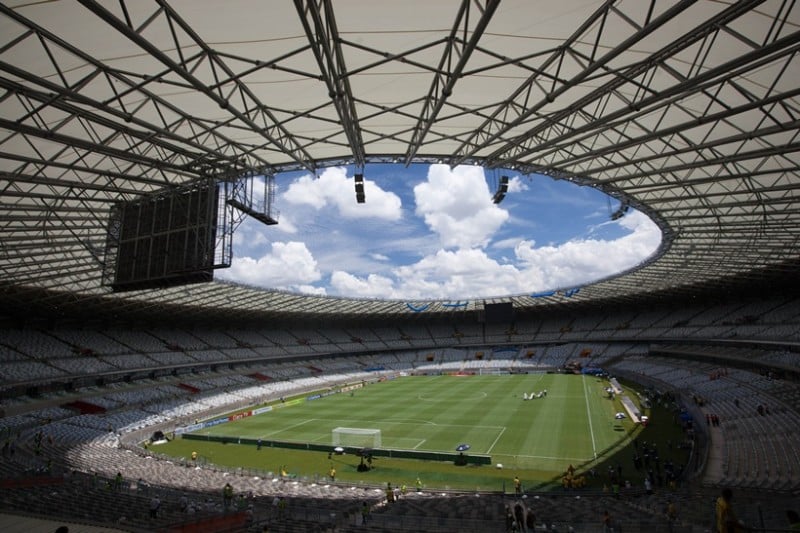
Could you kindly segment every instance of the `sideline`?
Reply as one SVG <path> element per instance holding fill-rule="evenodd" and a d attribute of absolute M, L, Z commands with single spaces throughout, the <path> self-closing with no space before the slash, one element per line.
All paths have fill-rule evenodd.
<path fill-rule="evenodd" d="M 586 404 L 587 415 L 592 443 L 593 453 L 594 459 L 598 458 L 597 457 L 596 444 L 593 430 L 592 419 L 589 404 L 587 388 L 586 383 L 586 374 L 582 375 L 582 380 L 584 392 L 584 396 Z"/>

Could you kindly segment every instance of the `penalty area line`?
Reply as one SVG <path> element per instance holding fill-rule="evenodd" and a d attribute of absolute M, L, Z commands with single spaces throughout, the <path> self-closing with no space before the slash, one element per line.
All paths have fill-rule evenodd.
<path fill-rule="evenodd" d="M 266 435 L 267 436 L 275 435 L 288 430 L 307 424 L 311 422 L 317 421 L 319 419 L 314 418 L 310 419 L 307 419 L 301 422 L 282 428 L 276 431 L 271 432 Z"/>
<path fill-rule="evenodd" d="M 504 425 L 499 433 L 486 452 L 486 454 L 490 454 L 492 450 L 502 436 L 506 430 L 507 429 Z"/>

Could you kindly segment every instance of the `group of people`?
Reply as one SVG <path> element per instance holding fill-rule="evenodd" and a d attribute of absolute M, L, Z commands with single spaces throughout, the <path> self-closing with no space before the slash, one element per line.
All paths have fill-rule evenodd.
<path fill-rule="evenodd" d="M 402 496 L 407 495 L 407 487 L 404 483 L 399 487 L 393 487 L 391 483 L 392 482 L 388 482 L 385 490 L 386 498 L 386 503 L 392 503 L 398 500 Z M 421 486 L 418 478 L 418 487 Z"/>
<path fill-rule="evenodd" d="M 542 398 L 547 396 L 547 391 L 545 388 L 544 390 L 537 392 L 534 391 L 529 394 L 524 392 L 522 398 L 524 401 Z"/>
<path fill-rule="evenodd" d="M 562 488 L 566 490 L 573 489 L 579 489 L 584 488 L 587 484 L 587 480 L 585 474 L 576 474 L 575 468 L 570 464 L 568 468 L 562 475 Z"/>
<path fill-rule="evenodd" d="M 186 492 L 182 493 L 177 502 L 177 508 L 182 514 L 189 515 L 194 515 L 199 513 L 218 514 L 234 511 L 247 513 L 252 518 L 253 510 L 252 493 L 246 494 L 242 493 L 236 494 L 231 484 L 227 482 L 222 489 L 222 501 L 217 500 L 209 497 L 204 501 L 201 500 L 197 501 L 191 500 Z M 150 499 L 149 504 L 149 515 L 151 519 L 157 519 L 163 507 L 164 502 L 158 494 L 154 494 Z"/>
<path fill-rule="evenodd" d="M 587 486 L 587 478 L 583 475 L 579 475 L 575 476 L 568 474 L 564 474 L 562 477 L 562 488 L 566 490 L 573 489 L 581 489 Z"/>

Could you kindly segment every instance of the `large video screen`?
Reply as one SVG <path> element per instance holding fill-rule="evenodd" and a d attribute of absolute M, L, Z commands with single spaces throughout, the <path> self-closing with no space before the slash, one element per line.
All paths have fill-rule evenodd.
<path fill-rule="evenodd" d="M 503 323 L 510 324 L 514 319 L 514 311 L 512 302 L 507 302 L 503 303 L 484 304 L 484 315 L 486 323 Z"/>
<path fill-rule="evenodd" d="M 156 196 L 115 204 L 111 211 L 106 253 L 106 272 L 113 290 L 121 291 L 170 286 L 209 281 L 213 279 L 214 252 L 218 195 L 216 186 L 203 185 Z"/>

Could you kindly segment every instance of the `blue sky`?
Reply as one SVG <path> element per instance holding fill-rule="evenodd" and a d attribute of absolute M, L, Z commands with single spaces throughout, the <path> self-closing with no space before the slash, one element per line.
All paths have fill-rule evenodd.
<path fill-rule="evenodd" d="M 266 226 L 247 218 L 234 234 L 234 255 L 231 268 L 217 271 L 217 278 L 267 288 L 320 295 L 408 300 L 461 300 L 534 293 L 585 284 L 639 264 L 656 251 L 661 239 L 660 229 L 646 216 L 633 210 L 619 220 L 610 221 L 610 214 L 620 203 L 595 189 L 536 175 L 524 177 L 511 171 L 485 170 L 479 166 L 411 165 L 368 165 L 364 172 L 366 203 L 356 203 L 352 167 L 328 167 L 315 176 L 303 172 L 276 176 L 278 225 Z M 501 175 L 510 176 L 509 191 L 503 201 L 496 205 L 491 200 Z"/>

